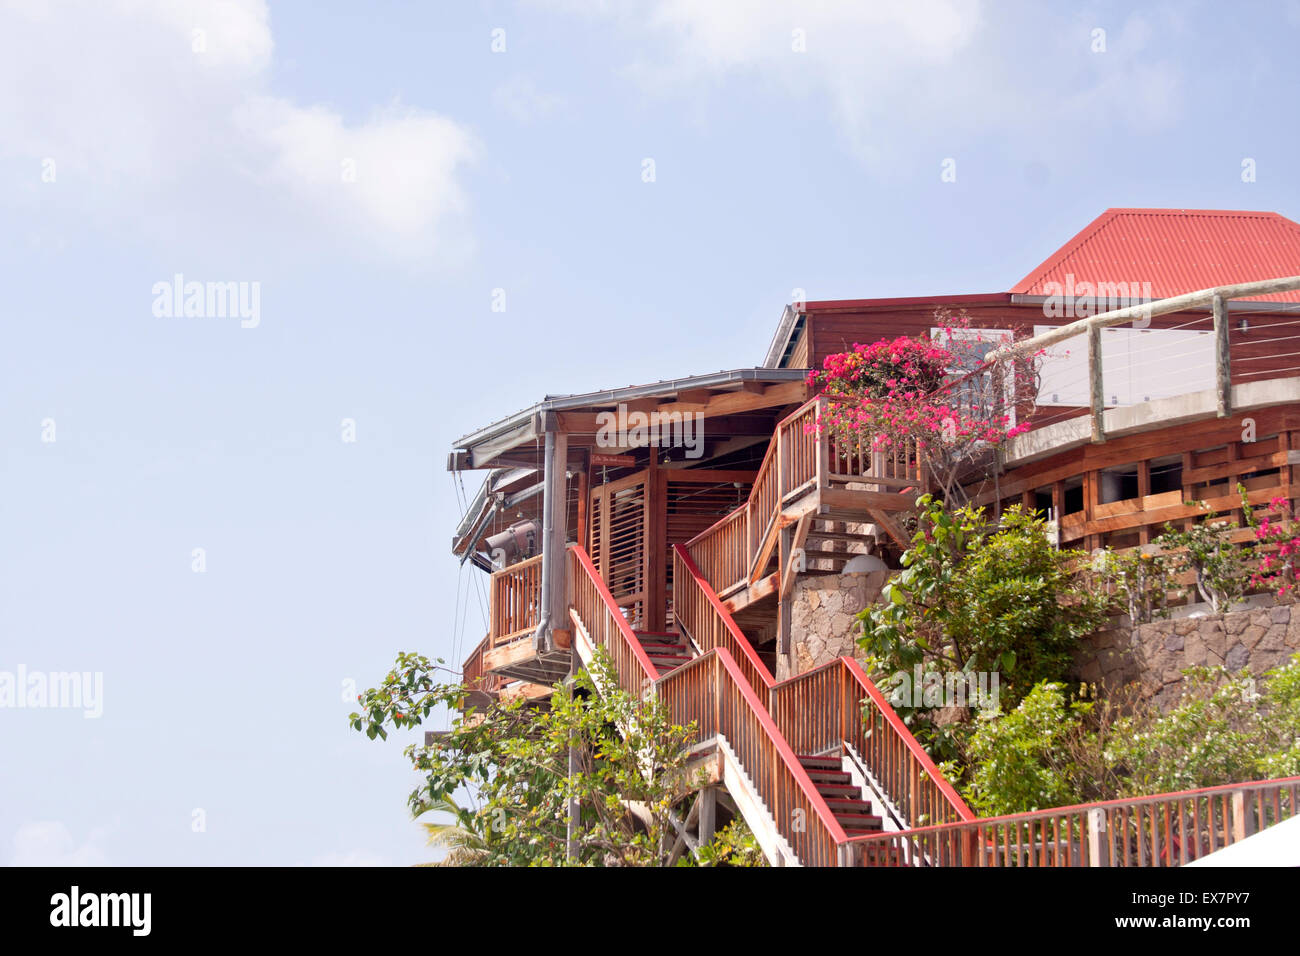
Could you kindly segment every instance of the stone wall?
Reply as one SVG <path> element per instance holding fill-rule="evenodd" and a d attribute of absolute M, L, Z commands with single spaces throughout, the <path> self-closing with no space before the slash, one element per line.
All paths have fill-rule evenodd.
<path fill-rule="evenodd" d="M 1135 681 L 1143 685 L 1142 696 L 1166 708 L 1178 700 L 1183 669 L 1198 665 L 1224 665 L 1234 672 L 1244 667 L 1257 674 L 1286 661 L 1300 649 L 1300 605 L 1276 604 L 1266 597 L 1252 599 L 1251 605 L 1218 616 L 1205 605 L 1177 609 L 1177 617 L 1129 628 L 1125 619 L 1082 640 L 1075 657 L 1079 678 L 1110 690 Z M 877 600 L 892 571 L 798 576 L 791 597 L 791 655 L 778 655 L 775 677 L 780 681 L 844 655 L 862 658 L 856 639 L 861 634 L 856 614 Z"/>
<path fill-rule="evenodd" d="M 844 655 L 862 658 L 856 641 L 861 629 L 855 615 L 877 600 L 891 572 L 883 571 L 819 575 L 803 574 L 796 579 L 791 596 L 791 656 L 778 655 L 775 678 L 782 680 Z"/>
<path fill-rule="evenodd" d="M 1288 604 L 1264 604 L 1218 615 L 1199 605 L 1184 616 L 1129 628 L 1123 623 L 1085 638 L 1075 656 L 1080 678 L 1109 690 L 1134 681 L 1142 683 L 1143 697 L 1152 700 L 1166 708 L 1177 702 L 1184 667 L 1224 665 L 1234 672 L 1245 668 L 1256 674 L 1285 661 L 1300 649 L 1300 606 Z"/>

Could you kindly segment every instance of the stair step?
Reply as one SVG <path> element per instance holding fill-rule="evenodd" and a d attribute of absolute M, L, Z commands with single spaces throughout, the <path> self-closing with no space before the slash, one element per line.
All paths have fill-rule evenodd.
<path fill-rule="evenodd" d="M 808 540 L 817 539 L 852 542 L 856 543 L 874 543 L 874 536 L 870 534 L 864 534 L 841 531 L 835 531 L 813 528 L 808 533 Z"/>
<path fill-rule="evenodd" d="M 681 644 L 666 644 L 642 643 L 642 647 L 649 653 L 660 651 L 671 653 L 679 653 L 685 651 L 685 646 Z"/>
<path fill-rule="evenodd" d="M 804 557 L 808 559 L 828 560 L 843 559 L 848 559 L 861 556 L 862 552 L 837 551 L 831 550 L 808 548 L 804 548 Z"/>
<path fill-rule="evenodd" d="M 831 771 L 816 769 L 809 769 L 808 774 L 812 781 L 817 784 L 833 784 L 840 785 L 850 783 L 851 778 L 847 772 L 837 771 Z"/>
<path fill-rule="evenodd" d="M 651 637 L 666 637 L 671 638 L 675 641 L 681 641 L 681 636 L 678 632 L 672 631 L 652 631 L 634 630 L 633 632 L 638 638 Z"/>
<path fill-rule="evenodd" d="M 878 832 L 883 828 L 883 822 L 879 816 L 848 815 L 836 813 L 835 818 L 848 834 L 860 832 Z"/>
<path fill-rule="evenodd" d="M 662 676 L 675 670 L 690 661 L 680 661 L 678 662 L 652 662 L 660 676 Z"/>
<path fill-rule="evenodd" d="M 820 756 L 798 755 L 797 760 L 807 769 L 818 769 L 839 771 L 842 767 L 841 757 L 835 756 Z"/>
<path fill-rule="evenodd" d="M 826 798 L 825 802 L 835 813 L 867 814 L 871 816 L 872 806 L 869 801 L 859 799 L 843 798 Z"/>
<path fill-rule="evenodd" d="M 850 783 L 819 783 L 814 781 L 814 786 L 823 797 L 834 797 L 838 798 L 847 797 L 860 797 L 861 789 L 857 786 Z"/>

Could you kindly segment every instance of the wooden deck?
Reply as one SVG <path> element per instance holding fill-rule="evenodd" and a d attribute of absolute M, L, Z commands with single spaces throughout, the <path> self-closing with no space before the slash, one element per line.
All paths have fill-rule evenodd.
<path fill-rule="evenodd" d="M 913 448 L 889 454 L 871 450 L 863 439 L 845 443 L 818 426 L 827 410 L 827 398 L 815 398 L 780 422 L 745 503 L 686 544 L 687 548 L 712 588 L 723 598 L 730 613 L 738 612 L 775 594 L 788 594 L 795 576 L 802 571 L 834 571 L 854 556 L 873 538 L 906 548 L 907 539 L 897 525 L 896 515 L 914 510 L 915 498 L 930 485 L 921 460 Z"/>

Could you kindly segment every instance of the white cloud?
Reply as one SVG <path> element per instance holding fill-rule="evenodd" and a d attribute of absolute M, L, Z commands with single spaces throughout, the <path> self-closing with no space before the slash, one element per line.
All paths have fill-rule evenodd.
<path fill-rule="evenodd" d="M 1097 127 L 1146 127 L 1170 121 L 1180 107 L 1181 73 L 1148 49 L 1154 37 L 1167 38 L 1182 28 L 1177 10 L 1166 10 L 1113 25 L 1108 53 L 1093 57 L 1089 52 L 1091 16 L 1052 8 L 1012 8 L 966 0 L 817 0 L 808 3 L 794 0 L 642 0 L 617 7 L 580 0 L 533 0 L 558 12 L 604 18 L 643 43 L 628 72 L 643 89 L 658 95 L 697 99 L 710 88 L 737 77 L 750 89 L 767 87 L 790 99 L 789 110 L 805 108 L 800 101 L 822 102 L 851 146 L 868 159 L 884 159 L 898 142 L 931 141 L 941 143 L 955 134 L 985 131 L 1026 141 L 1045 135 L 1044 123 L 1072 134 L 1081 122 Z M 780 113 L 772 113 L 774 130 L 781 129 Z"/>
<path fill-rule="evenodd" d="M 67 826 L 57 820 L 21 825 L 12 840 L 13 851 L 9 862 L 10 866 L 58 866 L 81 867 L 109 865 L 107 856 L 101 844 L 106 834 L 103 830 L 93 830 L 86 842 L 78 844 Z"/>
<path fill-rule="evenodd" d="M 326 106 L 301 105 L 271 92 L 269 78 L 274 48 L 268 9 L 262 0 L 0 0 L 0 160 L 28 163 L 35 183 L 44 158 L 54 159 L 60 185 L 86 187 L 77 198 L 109 218 L 203 221 L 245 208 L 264 227 L 269 221 L 313 236 L 324 230 L 417 257 L 464 243 L 459 231 L 467 202 L 458 178 L 477 153 L 476 141 L 465 126 L 435 113 L 393 103 L 354 123 Z M 0 200 L 22 201 L 23 191 L 7 196 L 0 190 Z M 349 181 L 345 162 L 351 161 L 356 181 Z"/>

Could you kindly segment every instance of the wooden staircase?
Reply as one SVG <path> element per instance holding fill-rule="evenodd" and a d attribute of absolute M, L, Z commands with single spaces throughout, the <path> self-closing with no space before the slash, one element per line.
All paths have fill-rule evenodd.
<path fill-rule="evenodd" d="M 873 813 L 872 803 L 864 798 L 860 787 L 852 783 L 850 774 L 842 769 L 842 759 L 837 756 L 799 756 L 799 760 L 835 818 L 850 837 L 881 832 L 883 822 L 880 816 Z"/>
<path fill-rule="evenodd" d="M 633 633 L 656 671 L 656 675 L 662 677 L 698 656 L 679 632 L 657 632 L 634 630 Z"/>

